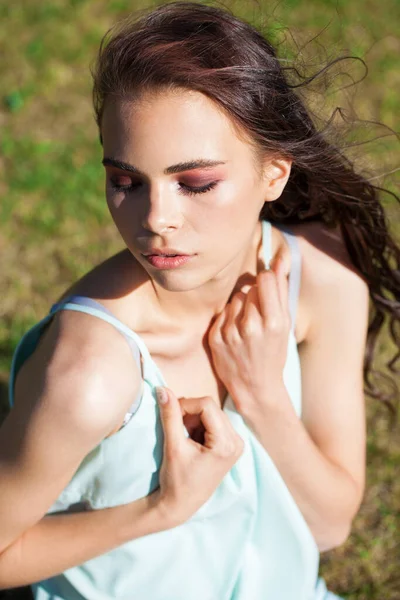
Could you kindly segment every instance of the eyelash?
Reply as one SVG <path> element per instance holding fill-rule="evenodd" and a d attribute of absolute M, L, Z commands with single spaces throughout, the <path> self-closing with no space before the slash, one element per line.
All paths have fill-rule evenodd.
<path fill-rule="evenodd" d="M 190 187 L 183 184 L 180 185 L 185 191 L 184 193 L 191 195 L 195 195 L 208 192 L 216 186 L 217 182 L 210 182 L 210 183 L 200 187 Z M 119 186 L 111 181 L 111 186 L 115 191 L 120 192 L 132 192 L 136 188 L 138 184 L 133 184 L 125 186 Z"/>

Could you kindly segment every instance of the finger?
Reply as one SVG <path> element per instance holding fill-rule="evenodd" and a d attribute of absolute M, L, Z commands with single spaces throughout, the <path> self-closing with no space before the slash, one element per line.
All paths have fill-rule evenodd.
<path fill-rule="evenodd" d="M 282 308 L 285 310 L 288 305 L 288 275 L 290 268 L 281 248 L 274 258 L 272 269 L 275 274 L 277 278 L 278 290 Z"/>
<path fill-rule="evenodd" d="M 274 258 L 272 268 L 278 279 L 278 283 L 279 297 L 283 308 L 287 307 L 288 303 L 288 294 L 289 280 L 290 262 L 287 256 L 283 252 L 282 247 L 277 253 Z"/>
<path fill-rule="evenodd" d="M 241 320 L 243 316 L 243 309 L 247 295 L 247 294 L 240 292 L 236 293 L 227 307 L 227 316 L 222 328 L 221 329 L 221 333 L 224 341 L 228 341 L 236 337 L 239 339 L 240 335 L 238 331 L 238 327 Z"/>
<path fill-rule="evenodd" d="M 183 419 L 184 424 L 189 434 L 189 437 L 195 441 L 199 441 L 198 438 L 198 434 L 202 431 L 202 438 L 204 441 L 204 433 L 205 429 L 203 424 L 200 419 L 199 415 L 192 415 L 184 414 Z"/>
<path fill-rule="evenodd" d="M 211 346 L 216 345 L 220 345 L 223 341 L 221 330 L 226 317 L 226 312 L 224 309 L 215 319 L 209 331 L 208 337 L 208 341 Z"/>
<path fill-rule="evenodd" d="M 156 391 L 161 420 L 164 433 L 164 444 L 165 448 L 169 448 L 176 447 L 186 439 L 183 426 L 183 417 L 179 401 L 173 392 L 168 388 L 161 386 L 156 388 Z M 166 395 L 167 402 L 162 401 L 164 394 Z"/>
<path fill-rule="evenodd" d="M 240 323 L 240 330 L 243 334 L 250 335 L 260 327 L 261 315 L 260 310 L 259 297 L 258 299 L 259 293 L 257 289 L 257 285 L 253 285 L 247 295 L 244 307 L 243 313 L 243 317 Z"/>
<path fill-rule="evenodd" d="M 271 266 L 270 265 L 270 261 L 267 263 L 265 262 L 264 257 L 259 257 L 257 261 L 257 265 L 256 270 L 257 273 L 264 270 L 270 270 Z"/>
<path fill-rule="evenodd" d="M 276 267 L 277 279 L 278 290 L 282 309 L 287 312 L 289 311 L 289 282 L 287 272 L 287 267 L 284 261 L 282 256 L 280 256 Z"/>
<path fill-rule="evenodd" d="M 272 270 L 260 272 L 257 277 L 257 282 L 258 298 L 262 319 L 264 323 L 279 316 L 282 312 L 281 303 L 278 286 L 277 276 L 274 271 Z"/>
<path fill-rule="evenodd" d="M 206 396 L 198 398 L 180 398 L 180 404 L 184 414 L 199 415 L 201 421 L 205 428 L 204 439 L 204 445 L 210 449 L 216 447 L 227 434 L 227 418 L 221 409 L 211 397 Z"/>

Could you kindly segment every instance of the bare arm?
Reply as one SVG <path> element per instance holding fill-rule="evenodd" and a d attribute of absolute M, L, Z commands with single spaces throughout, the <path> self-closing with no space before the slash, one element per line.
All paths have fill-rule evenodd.
<path fill-rule="evenodd" d="M 302 398 L 303 402 L 302 421 L 297 418 L 283 382 L 270 390 L 271 402 L 263 415 L 248 415 L 246 420 L 270 455 L 294 497 L 314 536 L 321 551 L 340 545 L 349 534 L 351 522 L 359 507 L 363 495 L 365 471 L 365 429 L 363 383 L 363 360 L 368 320 L 368 287 L 360 277 L 344 266 L 313 248 L 304 249 L 313 255 L 308 255 L 305 264 L 303 293 L 308 294 L 307 301 L 312 311 L 311 323 L 305 340 L 299 347 L 302 376 Z"/>
<path fill-rule="evenodd" d="M 106 323 L 94 323 L 93 317 L 81 314 L 63 313 L 49 328 L 37 350 L 22 367 L 15 386 L 15 404 L 0 430 L 0 588 L 24 585 L 53 575 L 105 552 L 126 541 L 168 527 L 165 519 L 154 505 L 155 494 L 125 506 L 84 513 L 44 516 L 73 475 L 82 460 L 104 437 L 117 428 L 140 386 L 140 375 L 126 341 Z"/>
<path fill-rule="evenodd" d="M 158 507 L 157 500 L 158 490 L 152 494 L 129 504 L 111 508 L 81 513 L 47 516 L 25 532 L 0 555 L 0 589 L 22 586 L 50 577 L 111 550 L 120 545 L 136 538 L 169 528 L 173 526 Z"/>

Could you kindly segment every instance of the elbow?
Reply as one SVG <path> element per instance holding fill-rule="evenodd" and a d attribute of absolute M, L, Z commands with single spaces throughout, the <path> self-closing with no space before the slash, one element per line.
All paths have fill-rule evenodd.
<path fill-rule="evenodd" d="M 23 581 L 21 581 L 21 576 L 24 572 L 24 570 L 21 559 L 21 554 L 22 542 L 21 544 L 22 535 L 21 537 L 0 550 L 0 598 L 2 598 L 1 591 L 6 590 L 27 584 Z"/>
<path fill-rule="evenodd" d="M 352 523 L 351 520 L 347 522 L 339 524 L 332 528 L 328 531 L 326 531 L 324 535 L 317 539 L 317 545 L 320 552 L 325 552 L 333 549 L 338 547 L 342 545 L 346 542 L 350 535 L 351 531 L 351 525 Z"/>
<path fill-rule="evenodd" d="M 360 485 L 354 484 L 354 492 L 346 507 L 346 509 L 343 507 L 341 514 L 337 516 L 336 522 L 327 527 L 316 540 L 319 551 L 324 552 L 338 547 L 344 544 L 350 536 L 353 520 L 357 513 L 361 504 L 364 492 L 364 485 Z"/>

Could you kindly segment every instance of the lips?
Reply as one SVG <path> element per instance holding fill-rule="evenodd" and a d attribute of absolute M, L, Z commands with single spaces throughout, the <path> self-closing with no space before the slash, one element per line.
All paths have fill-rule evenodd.
<path fill-rule="evenodd" d="M 158 269 L 173 269 L 178 268 L 184 265 L 193 259 L 195 257 L 192 255 L 183 255 L 169 256 L 165 256 L 157 254 L 150 255 L 144 256 L 145 260 L 149 262 L 152 266 Z"/>
<path fill-rule="evenodd" d="M 156 249 L 143 253 L 144 256 L 163 256 L 167 257 L 180 256 L 187 256 L 187 254 L 186 253 L 179 250 L 173 249 L 168 249 L 170 248 L 166 249 Z"/>
<path fill-rule="evenodd" d="M 155 256 L 172 257 L 180 255 L 178 254 L 169 254 L 153 253 L 155 254 L 150 254 L 146 256 Z"/>

